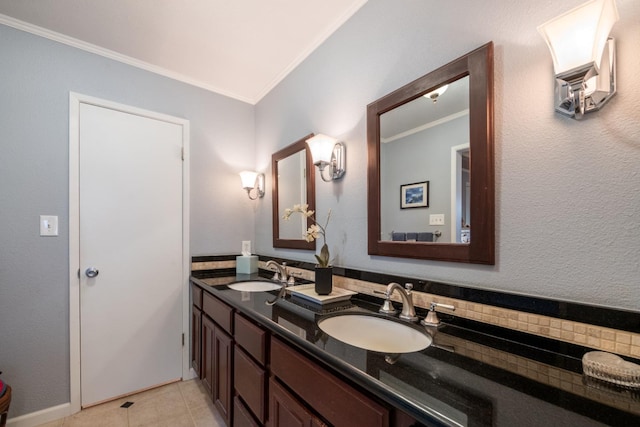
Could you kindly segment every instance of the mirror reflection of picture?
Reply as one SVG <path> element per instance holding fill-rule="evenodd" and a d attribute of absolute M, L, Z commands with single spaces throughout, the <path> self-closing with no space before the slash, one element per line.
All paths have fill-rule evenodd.
<path fill-rule="evenodd" d="M 425 181 L 417 183 L 401 185 L 401 208 L 404 209 L 408 208 L 429 207 L 429 181 Z"/>

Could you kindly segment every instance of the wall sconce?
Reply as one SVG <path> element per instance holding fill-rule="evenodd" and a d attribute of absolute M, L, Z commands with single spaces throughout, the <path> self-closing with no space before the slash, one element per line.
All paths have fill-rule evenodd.
<path fill-rule="evenodd" d="M 243 189 L 247 192 L 249 199 L 254 200 L 264 197 L 265 193 L 265 176 L 264 174 L 251 171 L 243 171 L 239 173 L 242 183 Z M 255 195 L 253 198 L 250 191 L 255 190 Z"/>
<path fill-rule="evenodd" d="M 581 119 L 585 113 L 600 109 L 616 92 L 615 65 L 615 39 L 608 37 L 612 27 L 619 17 L 614 0 L 593 0 L 539 26 L 538 30 L 544 38 L 551 52 L 553 60 L 556 80 L 555 95 L 556 111 L 576 119 Z"/>
<path fill-rule="evenodd" d="M 345 147 L 343 143 L 339 142 L 335 138 L 322 134 L 318 134 L 307 140 L 306 141 L 311 152 L 312 162 L 319 168 L 321 177 L 323 181 L 328 182 L 339 179 L 345 174 Z M 330 179 L 325 178 L 324 171 L 327 166 L 329 166 Z"/>

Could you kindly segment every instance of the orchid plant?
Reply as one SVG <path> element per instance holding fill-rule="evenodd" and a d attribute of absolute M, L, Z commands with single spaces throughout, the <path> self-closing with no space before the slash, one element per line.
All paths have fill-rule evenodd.
<path fill-rule="evenodd" d="M 320 251 L 320 254 L 315 254 L 319 267 L 329 267 L 330 255 L 328 246 L 326 242 L 326 230 L 331 217 L 331 210 L 328 211 L 326 222 L 323 226 L 316 221 L 314 210 L 309 210 L 307 204 L 301 204 L 299 205 L 294 205 L 292 209 L 286 208 L 283 217 L 284 220 L 288 220 L 293 213 L 299 213 L 313 222 L 313 223 L 305 232 L 304 237 L 307 242 L 311 242 L 319 238 L 320 234 L 323 239 L 323 245 Z"/>

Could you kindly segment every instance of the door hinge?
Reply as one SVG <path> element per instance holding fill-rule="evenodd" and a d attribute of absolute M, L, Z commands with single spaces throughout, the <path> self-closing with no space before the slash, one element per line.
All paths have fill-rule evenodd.
<path fill-rule="evenodd" d="M 185 335 L 186 334 L 182 333 L 182 344 L 183 348 L 185 344 Z"/>
<path fill-rule="evenodd" d="M 184 161 L 184 148 L 181 148 L 181 160 Z"/>

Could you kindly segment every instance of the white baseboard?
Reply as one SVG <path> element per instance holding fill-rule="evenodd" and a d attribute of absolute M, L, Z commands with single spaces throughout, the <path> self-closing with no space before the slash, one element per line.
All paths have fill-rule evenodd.
<path fill-rule="evenodd" d="M 33 427 L 63 418 L 71 415 L 71 403 L 66 403 L 60 405 L 48 408 L 13 418 L 7 420 L 7 427 Z"/>

